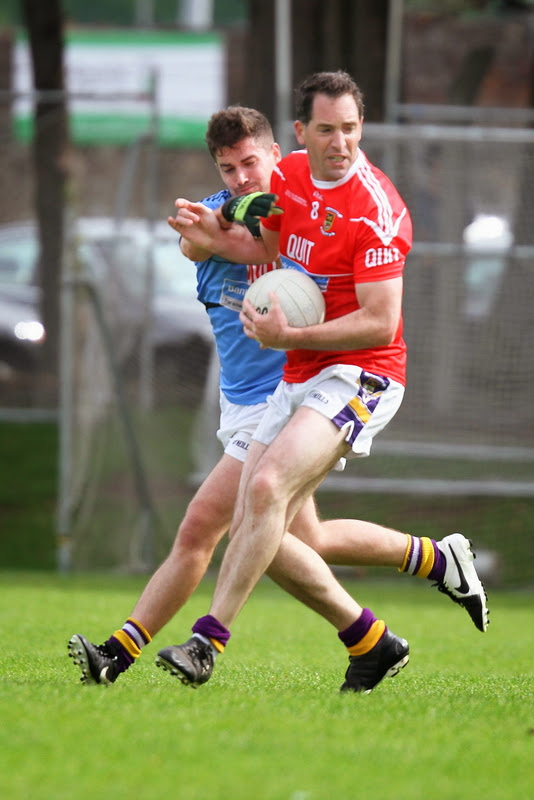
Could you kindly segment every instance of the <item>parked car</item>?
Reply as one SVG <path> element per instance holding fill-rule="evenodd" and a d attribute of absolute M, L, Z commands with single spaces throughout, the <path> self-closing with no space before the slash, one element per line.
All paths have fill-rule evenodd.
<path fill-rule="evenodd" d="M 156 381 L 182 384 L 190 379 L 204 380 L 213 344 L 213 337 L 208 316 L 196 296 L 196 274 L 194 266 L 181 252 L 176 234 L 163 222 L 150 227 L 146 220 L 127 219 L 120 224 L 109 218 L 82 218 L 77 223 L 73 239 L 77 266 L 76 279 L 87 280 L 96 287 L 104 305 L 112 308 L 116 355 L 122 363 L 134 360 L 141 347 L 139 339 L 144 334 L 152 354 Z M 47 334 L 40 319 L 40 291 L 36 273 L 39 248 L 37 228 L 33 222 L 23 222 L 0 226 L 0 370 L 31 371 L 37 363 L 38 350 Z"/>
<path fill-rule="evenodd" d="M 38 245 L 34 225 L 30 223 L 18 223 L 0 228 L 0 374 L 12 371 L 29 371 L 34 369 L 38 347 L 44 339 L 45 333 L 38 311 L 40 292 L 35 283 L 35 270 L 38 251 Z"/>

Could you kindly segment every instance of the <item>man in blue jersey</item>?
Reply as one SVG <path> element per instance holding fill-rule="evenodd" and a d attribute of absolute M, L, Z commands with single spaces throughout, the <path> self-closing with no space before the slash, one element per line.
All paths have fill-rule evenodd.
<path fill-rule="evenodd" d="M 285 354 L 276 350 L 261 349 L 257 342 L 245 336 L 239 317 L 243 297 L 249 282 L 276 265 L 249 266 L 227 262 L 182 239 L 181 246 L 185 254 L 197 263 L 198 297 L 205 305 L 213 327 L 220 362 L 221 418 L 218 436 L 224 448 L 223 455 L 190 502 L 169 556 L 152 576 L 122 628 L 115 631 L 104 644 L 96 646 L 78 633 L 69 640 L 69 653 L 80 668 L 84 683 L 111 683 L 135 661 L 142 649 L 180 609 L 195 590 L 206 571 L 216 546 L 231 524 L 243 464 L 252 435 L 266 408 L 266 397 L 274 391 L 281 377 Z M 204 205 L 215 210 L 222 228 L 227 225 L 219 210 L 228 198 L 268 191 L 271 173 L 281 156 L 267 119 L 254 109 L 231 107 L 212 116 L 205 139 L 226 188 L 204 200 Z M 328 563 L 392 566 L 425 577 L 424 558 L 413 557 L 429 546 L 428 541 L 360 520 L 336 520 L 320 522 L 311 497 L 291 524 L 291 533 L 307 543 Z M 287 537 L 286 551 L 275 560 L 269 573 L 274 580 L 335 624 L 354 615 L 354 601 L 344 592 L 319 557 L 312 563 L 319 576 L 315 586 L 308 586 L 302 578 L 293 579 L 288 566 L 298 559 L 298 546 L 292 537 Z M 159 659 L 158 664 L 175 673 L 172 661 Z M 319 597 L 326 585 L 328 598 Z"/>

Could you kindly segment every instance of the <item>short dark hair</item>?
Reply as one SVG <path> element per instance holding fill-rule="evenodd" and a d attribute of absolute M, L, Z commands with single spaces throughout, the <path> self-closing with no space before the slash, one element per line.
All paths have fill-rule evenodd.
<path fill-rule="evenodd" d="M 324 94 L 332 98 L 336 98 L 346 94 L 352 95 L 356 103 L 360 117 L 363 117 L 364 111 L 363 95 L 359 87 L 348 73 L 340 70 L 333 72 L 318 72 L 305 79 L 295 90 L 296 118 L 305 124 L 309 123 L 312 116 L 313 100 L 317 94 Z"/>
<path fill-rule="evenodd" d="M 244 139 L 249 137 L 258 140 L 265 140 L 266 146 L 274 143 L 274 137 L 271 125 L 266 117 L 256 109 L 234 105 L 214 113 L 210 118 L 205 138 L 211 156 L 215 159 L 217 152 L 225 147 L 233 147 Z"/>

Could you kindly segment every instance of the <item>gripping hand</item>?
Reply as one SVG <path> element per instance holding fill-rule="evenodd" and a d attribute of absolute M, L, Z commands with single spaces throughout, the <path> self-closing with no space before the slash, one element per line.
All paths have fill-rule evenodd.
<path fill-rule="evenodd" d="M 229 198 L 221 207 L 221 212 L 224 218 L 230 222 L 236 222 L 246 225 L 253 236 L 260 237 L 260 227 L 259 218 L 283 213 L 282 209 L 276 206 L 277 195 L 269 193 L 256 192 L 247 195 Z"/>

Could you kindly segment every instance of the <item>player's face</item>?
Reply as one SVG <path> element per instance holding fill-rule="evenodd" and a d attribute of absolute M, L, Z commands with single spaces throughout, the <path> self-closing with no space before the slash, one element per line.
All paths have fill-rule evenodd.
<path fill-rule="evenodd" d="M 248 137 L 232 147 L 224 147 L 216 153 L 216 164 L 223 181 L 232 195 L 242 196 L 254 192 L 269 192 L 271 174 L 275 165 L 281 158 L 280 149 L 277 143 L 270 144 Z"/>
<path fill-rule="evenodd" d="M 325 94 L 317 94 L 313 100 L 312 117 L 307 125 L 297 120 L 295 127 L 297 141 L 307 149 L 311 173 L 315 179 L 325 181 L 337 181 L 344 177 L 357 157 L 359 143 L 361 139 L 363 120 L 360 116 L 356 102 L 349 93 L 333 99 Z"/>

